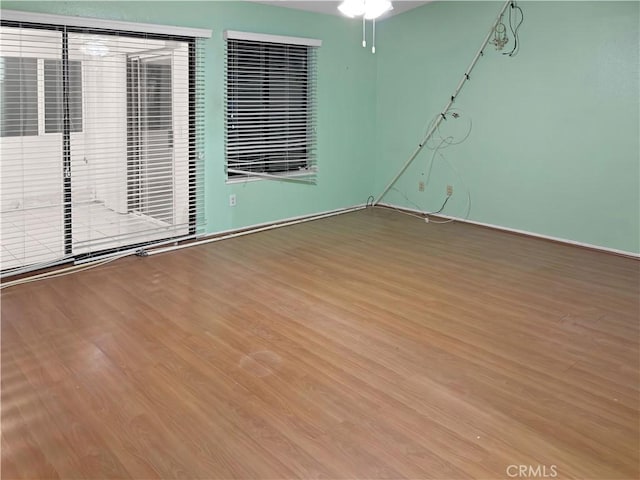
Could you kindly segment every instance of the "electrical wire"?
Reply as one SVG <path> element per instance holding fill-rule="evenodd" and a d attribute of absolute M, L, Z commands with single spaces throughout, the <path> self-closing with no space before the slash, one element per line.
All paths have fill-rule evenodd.
<path fill-rule="evenodd" d="M 440 125 L 436 128 L 437 138 L 440 140 L 435 146 L 428 143 L 424 146 L 433 151 L 425 173 L 425 187 L 429 184 L 434 163 L 437 157 L 444 161 L 454 173 L 465 190 L 467 194 L 467 203 L 465 213 L 463 218 L 468 218 L 471 208 L 471 199 L 470 190 L 462 178 L 461 174 L 445 156 L 440 151 L 454 145 L 459 145 L 468 139 L 473 128 L 473 124 L 471 118 L 469 118 L 469 126 L 464 135 L 457 141 L 453 135 L 444 136 L 440 130 Z M 445 221 L 435 221 L 430 219 L 428 215 L 437 215 L 443 211 L 450 197 L 448 194 L 442 205 L 438 210 L 430 212 L 425 212 L 420 215 L 414 213 L 401 210 L 392 206 L 391 208 L 402 213 L 418 218 L 423 219 L 430 223 L 441 224 L 452 223 L 455 219 L 452 218 Z M 449 108 L 445 113 L 434 116 L 427 127 L 427 132 L 431 129 L 434 123 L 441 115 L 446 121 L 448 116 L 455 118 L 459 118 L 464 115 L 461 109 L 453 108 Z M 394 187 L 391 188 L 401 195 L 408 204 L 422 211 L 421 207 L 410 200 L 406 194 Z M 430 142 L 436 135 L 433 135 Z"/>
<path fill-rule="evenodd" d="M 448 201 L 451 197 L 451 195 L 447 195 L 443 203 L 440 208 L 437 211 L 431 212 L 425 215 L 433 214 L 436 214 L 441 213 L 444 209 Z"/>
<path fill-rule="evenodd" d="M 62 257 L 48 262 L 38 263 L 38 269 L 44 269 L 56 266 L 61 264 L 70 262 L 74 256 L 66 255 Z M 3 278 L 7 276 L 21 275 L 33 271 L 33 268 L 25 267 L 19 267 L 14 269 L 3 272 Z"/>
<path fill-rule="evenodd" d="M 422 216 L 421 218 L 424 218 L 424 216 L 432 214 L 437 214 L 442 212 L 446 205 L 451 195 L 447 195 L 444 201 L 441 206 L 437 211 L 429 212 L 423 212 L 420 206 L 415 203 L 409 199 L 405 193 L 394 187 L 392 187 L 391 190 L 395 191 L 403 197 L 407 203 L 413 206 L 421 212 Z"/>
<path fill-rule="evenodd" d="M 429 223 L 438 223 L 436 224 L 448 223 L 454 219 L 444 222 L 439 222 L 429 219 L 428 215 L 434 215 L 438 214 L 442 212 L 451 196 L 447 195 L 441 207 L 436 211 L 432 212 L 416 213 L 405 210 L 400 209 L 392 205 L 385 205 L 380 207 L 385 208 L 390 208 L 402 214 L 425 220 Z M 390 189 L 395 191 L 405 198 L 406 202 L 416 207 L 419 211 L 422 208 L 416 204 L 409 199 L 403 192 L 394 187 Z"/>
<path fill-rule="evenodd" d="M 511 3 L 511 7 L 509 10 L 509 23 L 510 29 L 514 38 L 514 44 L 513 49 L 509 52 L 503 52 L 503 55 L 507 55 L 511 57 L 515 56 L 519 53 L 520 45 L 518 31 L 524 20 L 524 14 L 522 9 L 514 2 Z M 514 21 L 512 18 L 512 10 L 518 10 L 520 14 L 520 20 L 514 28 Z"/>
<path fill-rule="evenodd" d="M 442 157 L 449 166 L 451 170 L 455 173 L 458 179 L 463 186 L 467 193 L 467 207 L 464 216 L 461 218 L 468 219 L 471 209 L 471 199 L 470 190 L 468 186 L 464 181 L 462 176 L 459 172 L 449 160 L 444 157 Z M 451 218 L 445 221 L 436 221 L 429 219 L 429 223 L 442 224 L 451 223 L 456 219 Z"/>
<path fill-rule="evenodd" d="M 470 135 L 473 128 L 473 124 L 471 119 L 469 116 L 469 126 L 465 134 L 459 141 L 454 141 L 454 137 L 450 135 L 445 138 L 440 130 L 442 123 L 438 125 L 436 132 L 441 141 L 446 139 L 444 146 L 432 147 L 428 142 L 425 146 L 430 150 L 448 148 L 449 146 L 458 145 L 467 140 Z M 447 114 L 456 119 L 465 116 L 463 110 L 456 108 L 450 108 L 443 114 L 439 114 L 433 117 L 427 126 L 426 131 L 430 130 L 432 126 L 441 115 L 444 115 L 446 121 Z M 435 135 L 428 140 L 431 141 Z"/>
<path fill-rule="evenodd" d="M 441 140 L 434 148 L 428 144 L 426 146 L 428 149 L 433 151 L 426 173 L 425 187 L 429 183 L 433 166 L 437 155 L 439 155 L 441 159 L 447 162 L 453 170 L 453 167 L 439 151 L 451 146 L 460 144 L 467 140 L 471 133 L 473 126 L 472 120 L 469 117 L 469 127 L 464 135 L 460 140 L 456 141 L 452 135 L 443 138 L 439 128 L 436 131 Z M 461 109 L 450 108 L 445 114 L 445 116 L 450 113 L 457 118 L 461 117 L 463 113 Z M 437 117 L 435 116 L 428 128 L 431 128 L 431 126 Z"/>
<path fill-rule="evenodd" d="M 105 265 L 121 258 L 134 254 L 136 252 L 128 252 L 125 254 L 117 255 L 104 260 L 94 262 L 84 265 L 76 265 L 59 270 L 44 273 L 0 284 L 0 290 L 10 287 L 34 282 L 45 279 L 61 277 L 63 276 L 88 270 Z"/>
<path fill-rule="evenodd" d="M 391 205 L 376 205 L 376 207 L 381 208 L 390 208 L 396 211 L 405 215 L 411 216 L 419 219 L 424 220 L 426 217 L 423 215 L 403 210 Z"/>

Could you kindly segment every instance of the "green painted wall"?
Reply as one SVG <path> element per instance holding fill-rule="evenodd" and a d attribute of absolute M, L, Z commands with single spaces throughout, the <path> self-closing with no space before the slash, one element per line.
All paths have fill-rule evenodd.
<path fill-rule="evenodd" d="M 206 42 L 206 155 L 206 213 L 209 233 L 364 203 L 368 195 L 378 193 L 421 139 L 432 116 L 442 108 L 501 6 L 500 2 L 436 2 L 378 23 L 376 56 L 360 47 L 360 24 L 356 20 L 243 2 L 33 2 L 3 0 L 2 8 L 206 28 L 214 29 L 213 38 Z M 639 78 L 639 4 L 635 2 L 602 2 L 522 2 L 526 17 L 521 32 L 522 49 L 519 57 L 506 58 L 489 47 L 455 106 L 463 110 L 462 118 L 443 125 L 442 134 L 463 132 L 470 117 L 474 127 L 467 143 L 442 151 L 460 174 L 456 176 L 442 159 L 435 162 L 425 192 L 418 192 L 418 181 L 426 181 L 430 152 L 424 150 L 384 200 L 388 203 L 435 211 L 443 202 L 447 183 L 454 186 L 454 194 L 443 213 L 461 217 L 465 214 L 467 185 L 472 197 L 469 219 L 631 252 L 640 253 Z M 268 180 L 226 185 L 223 167 L 223 31 L 227 29 L 319 38 L 324 42 L 319 53 L 318 99 L 319 177 L 316 187 Z M 238 206 L 228 208 L 228 195 L 237 193 Z"/>
<path fill-rule="evenodd" d="M 360 30 L 353 23 L 338 17 L 245 2 L 191 2 L 187 1 L 133 2 L 45 2 L 2 0 L 2 8 L 21 10 L 213 29 L 213 37 L 206 42 L 206 143 L 205 198 L 208 233 L 366 203 L 373 180 L 372 159 L 374 155 L 375 99 L 375 56 L 363 54 L 360 44 Z M 322 39 L 323 44 L 318 53 L 318 160 L 319 170 L 317 186 L 266 180 L 226 185 L 224 170 L 223 100 L 224 70 L 224 48 L 223 33 L 225 29 Z M 228 207 L 230 193 L 237 194 L 237 207 Z"/>
<path fill-rule="evenodd" d="M 461 174 L 462 182 L 442 160 L 436 160 L 426 192 L 418 193 L 418 182 L 425 179 L 430 151 L 421 154 L 384 201 L 430 211 L 437 210 L 443 202 L 447 184 L 454 185 L 454 193 L 444 213 L 463 217 L 466 207 L 466 183 L 473 203 L 469 219 L 636 253 L 640 252 L 639 145 L 639 2 L 519 2 L 526 14 L 521 31 L 521 55 L 508 59 L 489 46 L 456 104 L 464 113 L 462 118 L 444 124 L 442 134 L 463 132 L 468 118 L 473 120 L 473 132 L 465 143 L 442 152 Z M 377 165 L 375 183 L 378 193 L 406 159 L 425 133 L 428 120 L 443 108 L 499 11 L 502 2 L 436 2 L 381 22 L 378 29 L 377 64 Z"/>

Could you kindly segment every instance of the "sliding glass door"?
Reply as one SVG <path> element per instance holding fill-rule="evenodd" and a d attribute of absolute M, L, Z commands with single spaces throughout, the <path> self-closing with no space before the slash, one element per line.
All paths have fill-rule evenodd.
<path fill-rule="evenodd" d="M 74 254 L 79 254 L 125 247 L 189 234 L 188 198 L 189 186 L 189 151 L 188 146 L 189 124 L 188 88 L 189 84 L 188 43 L 182 41 L 75 33 L 69 34 L 69 49 L 84 65 L 86 114 L 84 138 L 72 147 L 72 170 Z"/>
<path fill-rule="evenodd" d="M 193 83 L 193 44 L 186 40 L 143 35 L 109 34 L 61 29 L 24 28 L 2 25 L 0 84 L 2 88 L 2 134 L 0 138 L 2 177 L 2 270 L 11 269 L 122 250 L 163 240 L 184 237 L 195 231 L 195 165 Z"/>

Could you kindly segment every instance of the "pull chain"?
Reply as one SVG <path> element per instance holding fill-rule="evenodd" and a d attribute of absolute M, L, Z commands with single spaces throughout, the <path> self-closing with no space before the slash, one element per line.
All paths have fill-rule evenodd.
<path fill-rule="evenodd" d="M 375 30 L 376 22 L 375 17 L 372 21 L 372 54 L 375 54 Z"/>
<path fill-rule="evenodd" d="M 363 15 L 362 26 L 362 47 L 365 48 L 366 46 L 366 25 L 364 16 Z"/>

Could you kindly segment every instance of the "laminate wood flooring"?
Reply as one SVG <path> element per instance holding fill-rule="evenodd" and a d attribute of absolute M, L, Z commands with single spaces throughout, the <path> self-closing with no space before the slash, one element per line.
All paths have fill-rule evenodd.
<path fill-rule="evenodd" d="M 2 478 L 150 478 L 249 479 L 319 478 L 418 479 L 511 478 L 519 465 L 548 478 L 639 479 L 639 261 L 464 224 L 434 225 L 385 209 L 369 209 L 147 258 L 129 257 L 88 271 L 2 290 Z"/>

